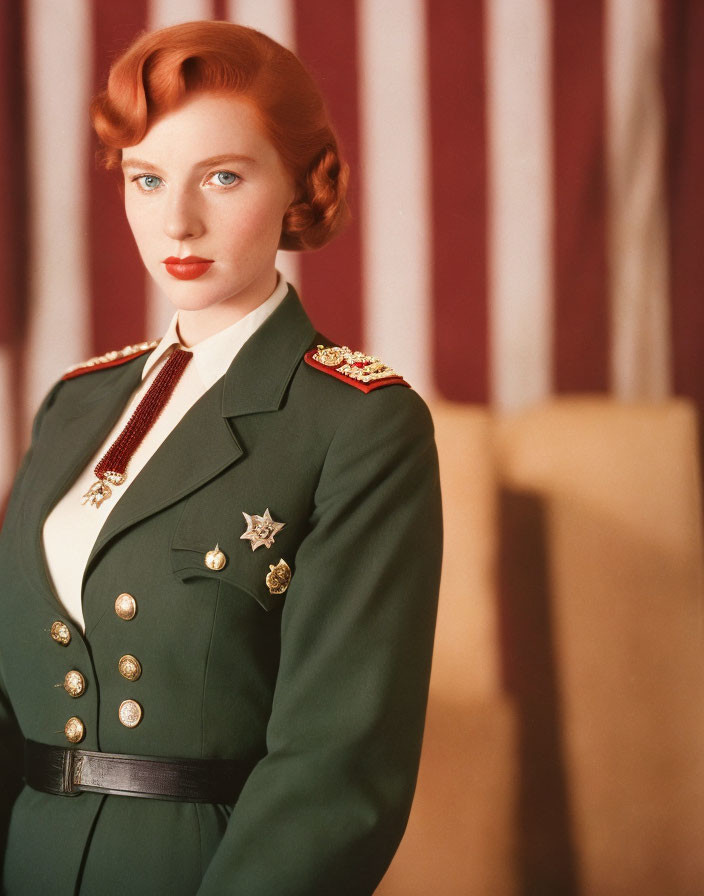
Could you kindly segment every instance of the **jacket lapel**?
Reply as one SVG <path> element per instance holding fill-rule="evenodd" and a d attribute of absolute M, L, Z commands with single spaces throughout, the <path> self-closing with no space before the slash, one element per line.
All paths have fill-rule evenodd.
<path fill-rule="evenodd" d="M 200 487 L 240 458 L 244 453 L 237 438 L 235 418 L 242 415 L 276 411 L 280 406 L 292 375 L 313 338 L 315 331 L 294 289 L 290 286 L 288 295 L 241 348 L 226 373 L 193 405 L 140 472 L 106 519 L 90 554 L 84 575 L 84 582 L 92 564 L 103 549 L 125 529 L 156 513 Z"/>
<path fill-rule="evenodd" d="M 55 604 L 57 599 L 48 574 L 42 542 L 43 525 L 50 511 L 84 468 L 97 448 L 108 435 L 140 380 L 142 366 L 138 358 L 117 368 L 109 378 L 98 378 L 99 382 L 78 401 L 70 413 L 54 419 L 50 413 L 43 424 L 41 437 L 27 471 L 22 504 L 19 510 L 20 552 L 29 554 L 21 566 L 38 592 Z M 22 536 L 24 532 L 31 533 L 30 539 Z"/>

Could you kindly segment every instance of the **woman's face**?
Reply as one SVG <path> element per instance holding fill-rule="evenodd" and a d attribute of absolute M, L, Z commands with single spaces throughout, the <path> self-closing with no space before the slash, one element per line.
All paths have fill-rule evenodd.
<path fill-rule="evenodd" d="M 236 96 L 202 92 L 189 96 L 180 107 L 157 118 L 140 143 L 122 149 L 122 165 L 125 181 L 125 211 L 141 257 L 150 274 L 178 309 L 197 311 L 217 305 L 246 313 L 266 299 L 276 286 L 275 257 L 280 238 L 284 213 L 296 194 L 291 176 L 285 171 L 277 151 L 263 133 L 255 113 L 247 101 Z M 165 259 L 192 256 L 213 260 L 211 265 L 166 268 Z M 184 280 L 175 276 L 179 274 L 199 274 Z"/>

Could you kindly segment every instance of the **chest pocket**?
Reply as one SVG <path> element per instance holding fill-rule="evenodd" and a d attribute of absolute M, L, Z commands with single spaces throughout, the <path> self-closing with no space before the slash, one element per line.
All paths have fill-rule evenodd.
<path fill-rule="evenodd" d="M 210 493 L 192 496 L 186 503 L 171 542 L 171 563 L 174 574 L 183 581 L 193 577 L 211 578 L 225 582 L 250 595 L 267 611 L 281 606 L 286 597 L 286 591 L 276 593 L 277 584 L 273 575 L 266 581 L 272 567 L 284 560 L 290 572 L 283 570 L 283 582 L 290 576 L 291 582 L 295 571 L 295 553 L 301 537 L 300 526 L 285 520 L 285 510 L 272 502 L 270 508 L 251 503 L 251 513 L 254 526 L 250 526 L 239 508 L 233 507 L 234 501 L 223 502 L 223 496 Z M 264 517 L 266 509 L 274 522 L 286 522 L 282 528 L 272 534 L 274 539 L 268 548 L 264 543 L 252 550 L 252 540 L 240 537 L 259 523 L 254 517 Z M 222 564 L 218 570 L 206 564 L 206 555 L 217 548 L 221 556 L 211 557 Z M 266 535 L 266 524 L 259 532 Z"/>

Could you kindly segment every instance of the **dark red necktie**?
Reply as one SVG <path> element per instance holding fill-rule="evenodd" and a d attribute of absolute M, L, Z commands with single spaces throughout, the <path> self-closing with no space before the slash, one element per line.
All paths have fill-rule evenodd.
<path fill-rule="evenodd" d="M 94 471 L 98 479 L 83 496 L 82 504 L 88 502 L 96 508 L 113 493 L 109 485 L 121 485 L 126 481 L 126 466 L 167 402 L 191 358 L 193 353 L 177 347 L 171 354 L 140 401 L 122 431 L 96 466 Z"/>

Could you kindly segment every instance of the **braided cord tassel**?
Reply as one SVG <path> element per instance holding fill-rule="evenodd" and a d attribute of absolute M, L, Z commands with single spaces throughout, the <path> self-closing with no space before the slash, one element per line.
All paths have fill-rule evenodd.
<path fill-rule="evenodd" d="M 135 409 L 122 431 L 96 466 L 94 471 L 98 479 L 83 497 L 82 503 L 90 502 L 92 506 L 98 506 L 112 494 L 109 484 L 122 485 L 126 479 L 126 471 L 128 463 L 165 406 L 194 353 L 177 348 L 172 353 Z"/>

